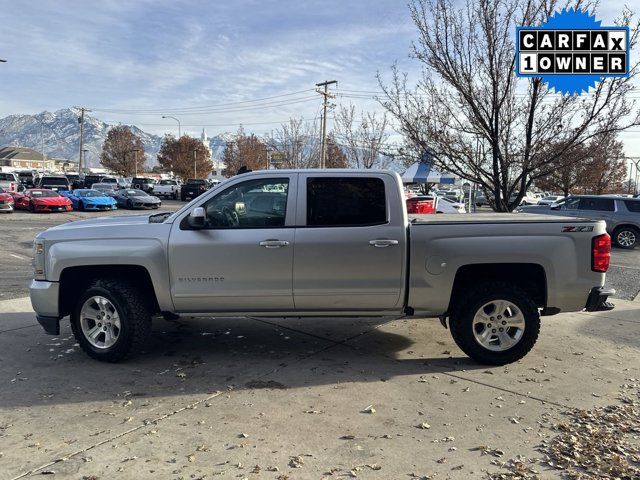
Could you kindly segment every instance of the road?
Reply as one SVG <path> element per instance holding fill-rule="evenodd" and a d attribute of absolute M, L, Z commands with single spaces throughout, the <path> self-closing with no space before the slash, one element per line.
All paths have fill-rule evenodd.
<path fill-rule="evenodd" d="M 0 255 L 3 271 L 0 275 L 0 300 L 12 299 L 28 295 L 28 285 L 32 276 L 31 258 L 32 242 L 34 237 L 38 232 L 59 224 L 80 219 L 103 216 L 104 212 L 78 212 L 55 214 L 34 214 L 23 211 L 17 211 L 11 214 L 3 214 L 0 218 Z M 611 266 L 607 275 L 607 285 L 615 288 L 617 292 L 615 297 L 626 300 L 632 300 L 640 293 L 640 249 L 630 251 L 613 248 Z M 184 205 L 182 201 L 164 200 L 161 211 L 175 211 Z M 131 215 L 132 211 L 124 210 L 119 210 L 108 215 Z"/>

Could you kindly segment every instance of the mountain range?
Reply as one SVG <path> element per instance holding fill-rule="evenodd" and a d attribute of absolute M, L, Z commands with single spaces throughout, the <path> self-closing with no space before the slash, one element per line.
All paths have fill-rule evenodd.
<path fill-rule="evenodd" d="M 79 147 L 80 135 L 79 122 L 80 110 L 72 108 L 67 108 L 52 112 L 44 111 L 35 115 L 23 114 L 14 114 L 0 119 L 0 146 L 19 146 L 32 148 L 40 152 L 44 146 L 44 152 L 48 157 L 77 160 L 79 155 Z M 84 126 L 84 147 L 87 151 L 85 155 L 88 166 L 98 167 L 100 154 L 109 129 L 113 126 L 85 113 Z M 134 125 L 129 125 L 135 135 L 140 137 L 144 145 L 148 166 L 153 166 L 157 164 L 156 157 L 162 142 L 163 137 L 145 132 Z M 230 138 L 232 134 L 222 134 L 208 139 L 214 160 L 220 159 L 224 151 L 225 141 Z"/>

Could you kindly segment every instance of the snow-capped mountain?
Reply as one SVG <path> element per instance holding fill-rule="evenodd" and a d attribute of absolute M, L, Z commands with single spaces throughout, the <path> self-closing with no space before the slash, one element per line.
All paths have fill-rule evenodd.
<path fill-rule="evenodd" d="M 79 155 L 79 110 L 67 108 L 52 112 L 45 111 L 34 115 L 22 114 L 11 115 L 0 119 L 0 146 L 10 145 L 28 147 L 40 151 L 44 142 L 44 152 L 50 157 L 77 160 Z M 88 166 L 99 166 L 99 158 L 103 143 L 107 136 L 108 130 L 113 126 L 85 113 L 84 130 L 84 148 L 88 150 L 86 156 Z M 132 125 L 131 130 L 142 139 L 146 153 L 148 166 L 154 165 L 156 156 L 161 144 L 162 138 L 156 135 L 149 134 Z"/>

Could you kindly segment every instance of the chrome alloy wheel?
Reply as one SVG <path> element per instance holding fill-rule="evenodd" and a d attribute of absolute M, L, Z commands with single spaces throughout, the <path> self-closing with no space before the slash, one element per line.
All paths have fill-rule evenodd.
<path fill-rule="evenodd" d="M 119 314 L 116 308 L 107 298 L 100 296 L 94 296 L 87 299 L 82 306 L 80 314 L 80 323 L 83 334 L 89 343 L 93 346 L 100 349 L 105 349 L 114 345 L 118 339 L 121 329 L 121 324 Z"/>
<path fill-rule="evenodd" d="M 636 242 L 636 236 L 634 232 L 630 230 L 621 230 L 616 236 L 616 240 L 619 245 L 623 247 L 629 247 L 633 246 Z"/>
<path fill-rule="evenodd" d="M 523 336 L 525 328 L 525 319 L 523 314 L 517 306 L 506 300 L 497 299 L 489 302 L 478 309 L 473 319 L 472 327 L 475 339 L 480 345 L 488 350 L 498 352 L 508 350 L 517 344 Z"/>

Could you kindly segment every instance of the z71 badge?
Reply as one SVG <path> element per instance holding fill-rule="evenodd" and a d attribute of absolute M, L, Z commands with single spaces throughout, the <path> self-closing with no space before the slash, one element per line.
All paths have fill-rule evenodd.
<path fill-rule="evenodd" d="M 578 226 L 564 226 L 562 227 L 562 231 L 563 233 L 568 232 L 593 232 L 594 228 L 594 226 L 587 226 L 582 225 Z"/>

